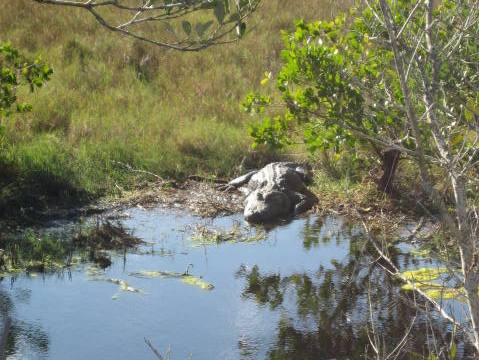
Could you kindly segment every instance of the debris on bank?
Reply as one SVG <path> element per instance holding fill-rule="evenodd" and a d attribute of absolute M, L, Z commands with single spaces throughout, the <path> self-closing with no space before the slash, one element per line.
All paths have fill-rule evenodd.
<path fill-rule="evenodd" d="M 110 203 L 110 208 L 117 207 L 121 208 L 139 206 L 137 207 L 149 208 L 161 206 L 172 209 L 176 209 L 193 213 L 202 217 L 213 217 L 229 215 L 243 211 L 243 195 L 238 192 L 233 192 L 219 191 L 213 182 L 188 180 L 183 184 L 172 187 L 163 187 L 155 186 L 124 193 L 122 198 Z"/>

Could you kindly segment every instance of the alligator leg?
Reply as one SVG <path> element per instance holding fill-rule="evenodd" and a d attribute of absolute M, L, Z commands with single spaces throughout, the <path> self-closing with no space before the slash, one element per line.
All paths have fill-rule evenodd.
<path fill-rule="evenodd" d="M 223 191 L 230 191 L 238 188 L 248 183 L 252 176 L 258 172 L 257 170 L 253 170 L 255 171 L 251 171 L 246 174 L 234 179 L 228 183 L 227 184 L 218 186 L 218 190 Z"/>
<path fill-rule="evenodd" d="M 308 190 L 306 190 L 306 194 L 296 192 L 295 195 L 297 201 L 294 210 L 294 215 L 297 215 L 310 209 L 315 205 L 318 201 L 317 197 L 311 192 Z"/>

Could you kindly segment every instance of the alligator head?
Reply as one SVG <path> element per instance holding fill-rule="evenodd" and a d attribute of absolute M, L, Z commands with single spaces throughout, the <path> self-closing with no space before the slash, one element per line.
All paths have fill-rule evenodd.
<path fill-rule="evenodd" d="M 291 213 L 291 201 L 285 193 L 280 191 L 269 189 L 259 189 L 254 191 L 247 197 L 245 202 L 244 217 L 248 222 L 259 223 L 268 222 L 285 216 Z"/>

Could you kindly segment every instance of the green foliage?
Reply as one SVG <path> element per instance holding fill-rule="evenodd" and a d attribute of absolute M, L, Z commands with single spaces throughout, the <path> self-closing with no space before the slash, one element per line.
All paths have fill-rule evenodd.
<path fill-rule="evenodd" d="M 33 59 L 29 59 L 22 54 L 8 42 L 0 42 L 0 119 L 10 115 L 15 104 L 15 111 L 20 112 L 31 111 L 31 105 L 27 103 L 18 103 L 17 88 L 24 85 L 29 87 L 31 92 L 40 87 L 49 79 L 53 72 L 52 68 L 47 65 L 40 57 Z"/>
<path fill-rule="evenodd" d="M 288 121 L 285 117 L 277 116 L 274 118 L 265 118 L 262 123 L 258 124 L 254 124 L 249 127 L 249 134 L 256 140 L 252 148 L 256 148 L 257 144 L 265 144 L 270 146 L 273 148 L 281 148 L 284 146 L 289 144 L 290 142 L 287 135 L 288 125 Z"/>
<path fill-rule="evenodd" d="M 295 121 L 302 131 L 302 138 L 310 152 L 331 150 L 338 153 L 345 149 L 353 149 L 368 142 L 356 135 L 357 130 L 370 135 L 383 134 L 387 135 L 400 134 L 404 126 L 404 113 L 388 108 L 388 101 L 384 89 L 387 83 L 398 88 L 395 72 L 379 73 L 379 69 L 390 65 L 392 55 L 390 50 L 374 48 L 370 42 L 368 33 L 364 31 L 364 24 L 360 19 L 360 10 L 351 10 L 351 16 L 359 16 L 355 22 L 346 22 L 346 15 L 341 15 L 332 21 L 320 21 L 309 23 L 298 21 L 294 33 L 283 33 L 284 49 L 282 53 L 283 65 L 277 76 L 277 86 L 286 109 L 285 117 Z M 285 138 L 285 127 L 281 127 L 266 118 L 261 125 L 252 126 L 263 131 L 250 131 L 256 143 L 268 142 L 275 143 L 277 137 Z M 272 101 L 265 102 L 262 95 L 250 95 L 246 98 L 244 109 L 251 113 L 261 104 L 261 113 Z M 365 85 L 375 92 L 366 95 L 361 89 Z M 264 137 L 263 133 L 268 133 L 270 137 Z"/>
<path fill-rule="evenodd" d="M 276 75 L 276 89 L 280 96 L 275 105 L 273 99 L 261 94 L 250 94 L 245 101 L 244 108 L 248 113 L 260 114 L 263 119 L 262 124 L 252 124 L 250 133 L 257 144 L 268 143 L 273 146 L 286 143 L 286 135 L 305 143 L 310 152 L 333 152 L 342 156 L 354 155 L 350 161 L 382 161 L 381 152 L 393 145 L 401 146 L 406 152 L 416 149 L 415 139 L 411 137 L 404 105 L 404 98 L 395 66 L 394 57 L 387 33 L 375 14 L 381 13 L 378 1 L 372 1 L 370 7 L 353 7 L 348 14 L 339 15 L 332 21 L 296 22 L 294 31 L 283 33 L 282 67 Z M 479 104 L 479 79 L 476 75 L 479 70 L 479 46 L 478 42 L 479 28 L 477 23 L 468 29 L 468 35 L 458 39 L 457 46 L 452 47 L 451 53 L 440 52 L 440 67 L 437 80 L 438 88 L 437 111 L 440 117 L 442 131 L 446 134 L 453 153 L 463 152 L 476 146 L 471 128 L 477 123 Z M 424 77 L 432 78 L 434 69 L 423 59 L 429 59 L 425 44 L 416 48 L 417 35 L 423 32 L 425 18 L 423 5 L 415 12 L 410 12 L 417 2 L 405 0 L 390 2 L 395 25 L 399 30 L 411 15 L 401 34 L 402 39 L 416 39 L 408 43 L 401 43 L 407 58 L 417 60 L 405 65 L 408 70 L 407 84 L 412 93 L 413 105 L 419 115 L 427 113 L 423 101 Z M 466 17 L 469 8 L 466 1 L 444 1 L 435 8 L 435 39 L 438 48 L 450 48 L 454 28 L 462 28 L 460 21 Z M 425 121 L 421 121 L 421 135 L 426 145 L 425 154 L 434 155 L 435 147 L 428 147 L 431 136 L 430 127 Z M 287 128 L 271 120 L 270 112 L 277 115 L 278 101 L 283 107 L 283 117 L 289 120 Z"/>

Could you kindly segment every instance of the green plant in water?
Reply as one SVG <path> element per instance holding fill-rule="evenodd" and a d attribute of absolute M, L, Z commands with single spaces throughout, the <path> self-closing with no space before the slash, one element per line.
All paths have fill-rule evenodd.
<path fill-rule="evenodd" d="M 214 289 L 214 285 L 204 280 L 200 277 L 198 277 L 191 275 L 186 270 L 184 273 L 165 271 L 157 271 L 145 270 L 143 271 L 133 272 L 128 275 L 140 278 L 174 278 L 178 279 L 184 283 L 190 285 L 198 287 L 204 290 L 210 290 Z"/>
<path fill-rule="evenodd" d="M 401 287 L 403 290 L 410 291 L 417 289 L 423 291 L 426 295 L 433 299 L 438 300 L 444 299 L 445 300 L 452 300 L 465 301 L 465 293 L 462 287 L 458 288 L 447 286 L 444 284 L 437 282 L 442 276 L 449 273 L 449 270 L 445 268 L 420 268 L 420 269 L 405 271 L 400 274 L 403 279 L 408 282 Z"/>
<path fill-rule="evenodd" d="M 118 285 L 118 292 L 113 295 L 112 298 L 114 300 L 118 300 L 120 292 L 127 292 L 131 293 L 144 294 L 144 291 L 138 288 L 132 286 L 126 281 L 122 279 L 114 278 L 109 278 L 105 276 L 105 273 L 96 267 L 89 267 L 86 272 L 88 279 L 92 281 L 102 281 Z"/>

